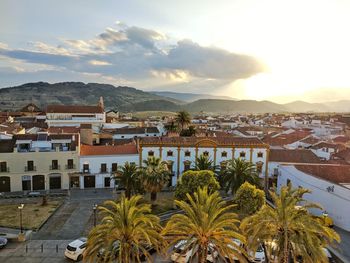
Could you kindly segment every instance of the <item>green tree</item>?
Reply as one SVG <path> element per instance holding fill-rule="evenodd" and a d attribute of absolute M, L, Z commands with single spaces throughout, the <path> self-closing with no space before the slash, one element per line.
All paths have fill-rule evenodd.
<path fill-rule="evenodd" d="M 190 126 L 186 129 L 184 129 L 180 132 L 180 136 L 186 137 L 190 137 L 195 135 L 196 134 L 196 130 L 194 126 Z"/>
<path fill-rule="evenodd" d="M 168 183 L 170 176 L 170 172 L 168 168 L 167 163 L 156 157 L 149 157 L 148 159 L 143 161 L 146 167 L 141 167 L 139 171 L 141 175 L 142 181 L 143 187 L 144 185 L 145 190 L 151 194 L 151 200 L 152 202 L 156 201 L 157 197 L 157 193 L 161 191 L 164 186 Z"/>
<path fill-rule="evenodd" d="M 317 205 L 309 202 L 303 199 L 303 195 L 311 191 L 301 188 L 292 189 L 291 183 L 287 186 L 282 187 L 279 195 L 271 191 L 270 194 L 275 205 L 275 208 L 265 205 L 255 214 L 244 219 L 241 224 L 241 228 L 247 237 L 248 247 L 255 250 L 260 243 L 264 244 L 271 260 L 286 263 L 291 258 L 296 262 L 296 257 L 301 256 L 304 262 L 329 262 L 323 250 L 323 248 L 329 245 L 335 240 L 339 242 L 340 238 L 336 232 L 323 224 L 322 222 L 311 215 L 308 211 L 309 208 L 321 208 Z"/>
<path fill-rule="evenodd" d="M 215 168 L 213 161 L 208 158 L 210 157 L 205 156 L 202 154 L 198 157 L 196 157 L 194 166 L 194 170 L 215 170 L 216 166 Z"/>
<path fill-rule="evenodd" d="M 175 120 L 178 125 L 180 129 L 181 132 L 185 127 L 191 123 L 191 118 L 190 114 L 186 111 L 182 110 L 184 111 L 181 111 L 177 112 L 177 114 L 175 118 Z"/>
<path fill-rule="evenodd" d="M 248 182 L 244 182 L 237 191 L 234 197 L 234 201 L 240 211 L 246 215 L 251 215 L 258 211 L 265 203 L 265 195 L 264 191 L 256 188 L 256 186 L 252 185 Z"/>
<path fill-rule="evenodd" d="M 242 159 L 238 158 L 239 159 L 230 160 L 227 165 L 226 169 L 222 173 L 222 177 L 221 181 L 227 193 L 231 189 L 233 195 L 243 183 L 247 181 L 252 184 L 259 186 L 260 184 L 260 180 L 256 171 L 255 165 Z"/>
<path fill-rule="evenodd" d="M 186 194 L 188 202 L 176 200 L 175 204 L 183 210 L 185 214 L 177 214 L 172 216 L 164 229 L 163 234 L 169 242 L 168 247 L 171 247 L 180 241 L 185 240 L 186 244 L 183 254 L 192 249 L 193 256 L 198 256 L 198 263 L 206 262 L 208 249 L 215 250 L 221 258 L 228 256 L 231 258 L 235 257 L 246 262 L 242 255 L 243 251 L 233 240 L 238 239 L 245 243 L 244 237 L 239 232 L 237 214 L 231 212 L 235 205 L 229 205 L 222 199 L 217 191 L 210 193 L 206 187 L 195 192 L 193 196 Z"/>
<path fill-rule="evenodd" d="M 152 261 L 151 255 L 147 250 L 147 246 L 152 246 L 158 251 L 162 251 L 162 244 L 164 241 L 160 233 L 162 228 L 161 227 L 159 218 L 151 213 L 151 206 L 141 201 L 141 195 L 134 196 L 129 199 L 122 195 L 120 202 L 114 201 L 106 201 L 103 206 L 99 206 L 100 213 L 103 218 L 100 224 L 93 228 L 89 233 L 86 250 L 84 256 L 84 260 L 88 262 L 95 262 L 99 260 L 98 256 L 99 252 L 103 254 L 102 260 L 105 262 L 141 262 L 141 256 L 144 255 L 149 263 Z"/>
<path fill-rule="evenodd" d="M 199 187 L 204 188 L 202 187 L 207 187 L 210 192 L 212 192 L 217 191 L 220 187 L 218 181 L 217 181 L 213 172 L 208 170 L 196 171 L 191 171 L 191 170 L 183 173 L 175 188 L 175 197 L 180 200 L 181 200 L 185 199 L 187 194 L 193 194 L 198 188 Z"/>
<path fill-rule="evenodd" d="M 113 178 L 121 184 L 121 186 L 125 187 L 125 194 L 128 199 L 131 195 L 137 193 L 141 191 L 141 184 L 137 166 L 133 163 L 125 162 L 124 166 L 118 167 L 117 171 L 114 173 Z"/>

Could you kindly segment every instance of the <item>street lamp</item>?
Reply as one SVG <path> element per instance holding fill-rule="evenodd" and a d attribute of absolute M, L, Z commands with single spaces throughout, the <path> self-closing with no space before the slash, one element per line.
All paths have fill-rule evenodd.
<path fill-rule="evenodd" d="M 24 204 L 22 204 L 19 206 L 18 207 L 20 214 L 20 232 L 23 233 L 22 217 L 22 211 L 24 207 Z"/>
<path fill-rule="evenodd" d="M 96 226 L 96 216 L 97 204 L 95 204 L 93 205 L 94 219 L 94 226 Z"/>

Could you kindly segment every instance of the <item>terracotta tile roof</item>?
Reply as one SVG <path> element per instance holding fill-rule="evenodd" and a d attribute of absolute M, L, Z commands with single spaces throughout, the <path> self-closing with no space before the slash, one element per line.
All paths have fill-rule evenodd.
<path fill-rule="evenodd" d="M 333 137 L 333 142 L 338 143 L 345 143 L 350 141 L 350 138 L 346 136 L 338 136 L 334 138 Z"/>
<path fill-rule="evenodd" d="M 317 143 L 312 146 L 311 149 L 317 149 L 326 148 L 330 148 L 337 149 L 338 147 L 338 145 L 336 144 L 326 142 L 322 141 L 322 142 Z"/>
<path fill-rule="evenodd" d="M 94 106 L 76 105 L 48 105 L 46 109 L 46 112 L 49 113 L 102 113 L 105 111 L 99 106 Z"/>
<path fill-rule="evenodd" d="M 307 137 L 311 134 L 311 132 L 306 130 L 300 130 L 290 133 L 281 133 L 277 135 L 269 135 L 264 138 L 263 141 L 268 144 L 272 146 L 282 146 L 294 143 L 295 142 L 299 141 Z"/>
<path fill-rule="evenodd" d="M 347 148 L 343 150 L 338 152 L 338 153 L 333 154 L 332 157 L 333 160 L 343 160 L 350 163 L 350 148 Z"/>
<path fill-rule="evenodd" d="M 76 127 L 66 126 L 62 126 L 60 127 L 50 127 L 46 130 L 51 134 L 75 134 L 80 132 L 80 128 Z"/>
<path fill-rule="evenodd" d="M 297 165 L 294 167 L 300 171 L 331 182 L 339 184 L 346 183 L 350 183 L 350 165 Z"/>
<path fill-rule="evenodd" d="M 122 128 L 114 129 L 113 134 L 138 134 L 155 133 L 159 133 L 159 131 L 157 127 L 136 127 L 134 128 Z"/>
<path fill-rule="evenodd" d="M 306 138 L 299 141 L 303 143 L 312 145 L 317 143 L 320 142 L 320 139 L 317 138 L 312 136 L 310 136 Z"/>
<path fill-rule="evenodd" d="M 194 146 L 198 144 L 210 144 L 220 146 L 251 146 L 258 145 L 264 147 L 268 147 L 268 145 L 264 144 L 261 140 L 255 137 L 239 137 L 229 136 L 227 137 L 145 137 L 140 139 L 140 145 L 165 145 L 188 146 Z"/>
<path fill-rule="evenodd" d="M 270 149 L 269 160 L 270 162 L 291 163 L 321 163 L 321 161 L 311 150 L 303 149 L 288 150 L 286 149 Z"/>
<path fill-rule="evenodd" d="M 95 146 L 87 145 L 81 145 L 80 154 L 82 156 L 104 155 L 113 155 L 134 154 L 138 154 L 137 146 L 134 144 L 127 144 L 123 145 L 114 146 L 110 145 L 102 145 L 104 146 L 98 145 L 93 145 Z"/>

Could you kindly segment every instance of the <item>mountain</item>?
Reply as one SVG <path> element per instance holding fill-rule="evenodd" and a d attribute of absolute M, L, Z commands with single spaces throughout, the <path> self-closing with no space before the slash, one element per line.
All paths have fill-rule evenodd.
<path fill-rule="evenodd" d="M 328 106 L 324 103 L 310 103 L 302 101 L 294 101 L 294 102 L 283 104 L 287 111 L 292 112 L 324 112 L 335 111 L 331 109 L 334 107 L 330 107 Z"/>
<path fill-rule="evenodd" d="M 163 92 L 156 94 L 129 87 L 121 86 L 116 87 L 112 85 L 106 84 L 74 82 L 64 82 L 51 84 L 44 82 L 22 84 L 19 86 L 0 89 L 0 110 L 6 110 L 15 111 L 32 102 L 42 108 L 49 104 L 84 105 L 96 105 L 100 97 L 103 96 L 106 109 L 114 109 L 125 112 L 142 111 L 177 111 L 183 109 L 193 113 L 197 113 L 202 111 L 210 113 L 231 113 L 235 112 L 254 113 L 281 112 L 350 112 L 350 101 L 345 100 L 333 102 L 315 103 L 309 103 L 301 101 L 297 101 L 285 104 L 280 104 L 267 101 L 222 99 L 200 99 L 190 102 L 186 102 L 192 95 L 207 96 L 207 95 L 187 93 Z M 169 94 L 190 94 L 189 97 L 168 97 Z"/>
<path fill-rule="evenodd" d="M 226 100 L 221 100 L 207 99 L 205 100 L 198 100 L 194 102 L 185 105 L 184 108 L 190 112 L 198 112 L 202 111 L 216 113 L 214 112 L 227 113 L 233 112 L 252 113 L 258 113 L 279 112 L 283 112 L 287 110 L 282 105 L 275 103 L 267 101 L 243 100 L 238 101 Z"/>
<path fill-rule="evenodd" d="M 172 98 L 180 101 L 187 102 L 192 102 L 197 100 L 206 99 L 212 99 L 231 100 L 237 100 L 233 98 L 228 96 L 216 96 L 208 94 L 185 93 L 172 92 L 166 91 L 151 91 L 150 93 L 160 96 L 165 97 Z"/>
<path fill-rule="evenodd" d="M 64 82 L 52 84 L 44 82 L 39 82 L 35 83 L 29 83 L 14 87 L 0 89 L 0 108 L 3 110 L 16 110 L 32 102 L 40 107 L 44 107 L 49 104 L 73 104 L 96 105 L 101 95 L 104 99 L 105 108 L 131 108 L 131 105 L 153 100 L 162 101 L 165 103 L 169 103 L 174 104 L 179 102 L 171 98 L 167 98 L 146 92 L 133 88 L 121 86 L 116 87 L 112 85 L 106 84 L 90 83 L 86 84 L 81 82 Z"/>

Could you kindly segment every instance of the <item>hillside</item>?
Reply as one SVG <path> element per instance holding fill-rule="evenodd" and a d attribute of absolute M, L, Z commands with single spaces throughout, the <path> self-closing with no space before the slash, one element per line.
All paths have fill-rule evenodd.
<path fill-rule="evenodd" d="M 164 104 L 169 102 L 175 104 L 176 100 L 159 96 L 133 88 L 120 86 L 116 87 L 112 85 L 105 84 L 91 83 L 85 84 L 81 82 L 66 82 L 51 84 L 44 82 L 38 82 L 36 83 L 29 83 L 19 86 L 0 89 L 0 108 L 3 110 L 16 110 L 32 102 L 40 107 L 44 107 L 49 104 L 76 104 L 93 105 L 97 104 L 99 97 L 103 96 L 106 108 L 131 108 L 131 105 L 138 105 L 138 103 L 154 100 L 163 101 Z"/>
<path fill-rule="evenodd" d="M 227 100 L 215 100 L 209 99 L 211 100 L 198 100 L 194 102 L 188 104 L 184 106 L 187 111 L 194 112 L 198 112 L 202 111 L 207 112 L 214 112 L 212 113 L 218 112 L 222 113 L 235 112 L 259 113 L 274 112 L 282 112 L 287 110 L 281 105 L 276 103 L 266 101 L 244 100 L 237 101 Z"/>
<path fill-rule="evenodd" d="M 185 93 L 174 92 L 166 91 L 151 91 L 150 93 L 160 96 L 165 97 L 172 98 L 180 101 L 187 102 L 193 102 L 197 100 L 206 99 L 211 99 L 230 100 L 235 100 L 234 98 L 227 96 L 216 96 L 208 94 Z"/>
<path fill-rule="evenodd" d="M 267 101 L 219 99 L 199 99 L 189 103 L 183 102 L 193 98 L 189 95 L 202 95 L 200 94 L 168 92 L 157 93 L 158 95 L 133 88 L 120 86 L 116 87 L 112 85 L 106 84 L 74 82 L 66 82 L 51 84 L 44 82 L 38 82 L 36 83 L 29 83 L 14 87 L 0 89 L 0 110 L 6 110 L 15 111 L 32 102 L 42 108 L 49 104 L 84 105 L 96 105 L 100 97 L 103 96 L 106 109 L 114 109 L 125 112 L 152 111 L 176 111 L 183 109 L 193 113 L 204 111 L 210 113 L 229 113 L 238 112 L 255 113 L 278 112 L 350 112 L 350 101 L 345 100 L 336 102 L 312 103 L 297 101 L 285 104 L 280 104 Z M 182 95 L 170 98 L 163 95 L 167 94 L 178 94 Z M 180 97 L 184 94 L 189 98 Z"/>

